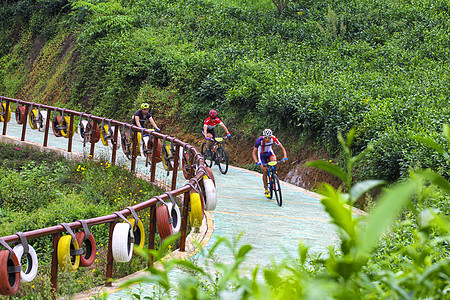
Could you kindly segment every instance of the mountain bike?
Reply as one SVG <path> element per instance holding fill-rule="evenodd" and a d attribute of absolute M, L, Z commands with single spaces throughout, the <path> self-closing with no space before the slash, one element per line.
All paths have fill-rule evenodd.
<path fill-rule="evenodd" d="M 226 174 L 228 170 L 229 160 L 228 155 L 225 149 L 222 145 L 223 140 L 228 137 L 217 137 L 214 139 L 212 139 L 212 142 L 208 148 L 207 143 L 208 142 L 204 142 L 201 147 L 201 153 L 205 160 L 205 164 L 210 167 L 212 167 L 213 163 L 217 164 L 221 173 Z"/>
<path fill-rule="evenodd" d="M 280 182 L 277 172 L 276 165 L 282 161 L 271 161 L 266 164 L 262 165 L 268 167 L 268 188 L 270 192 L 270 197 L 268 198 L 272 199 L 273 195 L 274 193 L 278 204 L 281 208 L 282 204 L 282 196 Z"/>

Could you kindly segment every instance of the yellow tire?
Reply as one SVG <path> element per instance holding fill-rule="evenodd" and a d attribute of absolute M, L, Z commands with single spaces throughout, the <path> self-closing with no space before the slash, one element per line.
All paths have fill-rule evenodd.
<path fill-rule="evenodd" d="M 129 217 L 128 220 L 131 224 L 133 228 L 134 228 L 133 233 L 135 241 L 134 243 L 135 247 L 143 248 L 145 243 L 145 235 L 144 226 L 141 220 L 139 220 L 137 225 L 135 229 L 135 221 L 134 217 Z M 138 253 L 134 250 L 132 251 L 136 254 Z"/>
<path fill-rule="evenodd" d="M 194 227 L 200 227 L 202 224 L 203 215 L 201 199 L 199 194 L 195 192 L 190 194 L 190 218 L 191 226 Z"/>
<path fill-rule="evenodd" d="M 60 267 L 63 271 L 75 271 L 78 269 L 80 262 L 80 255 L 71 256 L 70 252 L 71 248 L 74 249 L 79 249 L 79 245 L 76 239 L 74 239 L 72 244 L 72 235 L 65 235 L 60 238 L 58 244 L 57 251 L 58 263 Z"/>
<path fill-rule="evenodd" d="M 100 133 L 100 137 L 103 145 L 105 146 L 109 146 L 108 141 L 108 140 L 105 135 L 108 135 L 109 131 L 109 127 L 108 125 L 104 125 L 102 129 L 101 127 Z"/>
<path fill-rule="evenodd" d="M 136 152 L 136 156 L 140 156 L 141 154 L 141 142 L 142 136 L 140 132 L 137 132 L 137 139 Z"/>
<path fill-rule="evenodd" d="M 66 115 L 60 124 L 66 126 L 66 129 L 61 129 L 61 133 L 63 137 L 68 138 L 69 138 L 70 128 L 71 126 L 72 128 L 72 132 L 70 136 L 71 137 L 73 137 L 75 130 L 75 125 L 70 123 L 70 117 Z"/>
<path fill-rule="evenodd" d="M 37 117 L 38 109 L 33 109 L 29 114 L 29 122 L 30 128 L 34 130 L 38 129 L 38 125 L 36 121 L 37 119 Z"/>
<path fill-rule="evenodd" d="M 172 171 L 173 169 L 173 161 L 172 161 L 169 159 L 171 151 L 171 145 L 169 144 L 165 144 L 167 145 L 163 145 L 161 158 L 163 166 L 166 171 Z"/>
<path fill-rule="evenodd" d="M 0 121 L 3 122 L 4 122 L 4 118 L 3 115 L 6 115 L 6 122 L 9 122 L 11 118 L 11 109 L 10 107 L 6 113 L 6 103 L 3 103 L 3 107 L 0 110 L 1 110 L 0 117 Z"/>

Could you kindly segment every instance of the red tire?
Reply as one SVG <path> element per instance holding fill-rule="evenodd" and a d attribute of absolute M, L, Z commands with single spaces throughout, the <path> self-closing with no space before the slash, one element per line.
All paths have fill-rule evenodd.
<path fill-rule="evenodd" d="M 20 282 L 20 272 L 8 273 L 7 268 L 12 267 L 20 266 L 20 262 L 18 261 L 17 257 L 14 252 L 10 260 L 9 258 L 10 252 L 7 250 L 0 250 L 0 294 L 5 295 L 12 295 L 16 294 L 19 288 Z"/>
<path fill-rule="evenodd" d="M 52 126 L 53 132 L 56 138 L 57 137 L 61 137 L 63 136 L 60 129 L 57 128 L 57 126 L 59 126 L 62 121 L 62 116 L 57 116 L 53 119 Z"/>
<path fill-rule="evenodd" d="M 166 205 L 161 205 L 156 207 L 156 215 L 158 231 L 162 240 L 163 240 L 171 235 L 172 235 L 172 227 L 170 223 L 169 222 L 169 213 L 168 209 Z"/>
<path fill-rule="evenodd" d="M 25 106 L 17 106 L 15 113 L 15 117 L 18 124 L 25 124 L 26 122 L 25 110 Z"/>
<path fill-rule="evenodd" d="M 208 174 L 208 178 L 209 176 L 210 180 L 211 178 L 214 184 L 215 187 L 216 183 L 215 185 L 215 179 L 212 171 L 211 168 L 206 166 L 205 168 Z"/>
<path fill-rule="evenodd" d="M 91 128 L 91 133 L 86 136 L 87 141 L 91 143 L 97 143 L 100 139 L 100 129 L 96 121 L 91 121 L 90 120 L 89 125 Z"/>
<path fill-rule="evenodd" d="M 89 266 L 94 262 L 96 255 L 97 250 L 96 246 L 96 242 L 92 234 L 90 234 L 88 240 L 84 241 L 85 236 L 85 232 L 84 231 L 80 231 L 80 232 L 75 233 L 75 237 L 80 247 L 84 249 L 84 254 L 80 256 L 80 266 L 84 267 L 88 267 Z"/>

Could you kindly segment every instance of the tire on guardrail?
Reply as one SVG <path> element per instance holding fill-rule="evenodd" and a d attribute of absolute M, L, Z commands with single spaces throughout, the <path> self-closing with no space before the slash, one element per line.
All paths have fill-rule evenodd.
<path fill-rule="evenodd" d="M 132 217 L 127 218 L 127 219 L 131 224 L 133 228 L 134 241 L 134 245 L 137 247 L 142 249 L 144 247 L 145 241 L 145 235 L 144 226 L 141 220 L 138 220 L 138 223 L 136 227 L 135 224 L 135 219 Z M 136 255 L 138 252 L 134 250 L 133 251 Z"/>
<path fill-rule="evenodd" d="M 208 174 L 208 176 L 213 182 L 215 187 L 215 180 L 213 172 L 210 167 L 208 167 L 206 166 L 205 168 Z"/>
<path fill-rule="evenodd" d="M 212 179 L 207 178 L 206 174 L 203 179 L 203 183 L 205 200 L 205 210 L 207 211 L 211 211 L 215 209 L 217 204 L 217 198 L 215 186 L 212 180 Z"/>
<path fill-rule="evenodd" d="M 112 150 L 112 141 L 114 133 L 114 126 L 109 127 L 109 125 L 103 125 L 103 128 L 100 128 L 100 138 L 104 146 L 109 146 Z"/>
<path fill-rule="evenodd" d="M 14 252 L 10 259 L 9 257 L 11 251 L 7 250 L 0 250 L 0 294 L 5 295 L 12 295 L 16 294 L 19 288 L 20 284 L 20 271 L 14 272 L 8 272 L 8 267 L 15 267 L 20 266 L 20 262 Z"/>
<path fill-rule="evenodd" d="M 34 129 L 38 129 L 38 131 L 43 132 L 45 131 L 46 121 L 47 115 L 47 111 L 44 110 L 42 111 L 36 108 L 29 113 L 29 120 L 30 128 L 36 130 Z"/>
<path fill-rule="evenodd" d="M 5 121 L 5 117 L 6 118 L 6 122 L 9 122 L 11 119 L 11 107 L 8 108 L 8 111 L 6 111 L 6 103 L 3 103 L 0 107 L 0 121 L 3 122 Z"/>
<path fill-rule="evenodd" d="M 38 268 L 38 260 L 37 255 L 35 250 L 32 246 L 28 245 L 28 249 L 29 253 L 25 255 L 26 259 L 26 268 L 24 272 L 23 269 L 20 273 L 20 282 L 24 283 L 25 282 L 30 282 L 36 277 Z M 17 244 L 13 249 L 13 250 L 16 255 L 20 263 L 22 261 L 22 257 L 24 254 L 24 248 L 22 244 Z"/>
<path fill-rule="evenodd" d="M 21 125 L 25 124 L 26 120 L 25 110 L 26 110 L 25 106 L 21 105 L 17 105 L 15 112 L 15 114 L 16 122 Z"/>
<path fill-rule="evenodd" d="M 96 121 L 91 121 L 88 123 L 90 127 L 90 134 L 87 135 L 87 141 L 91 143 L 97 143 L 100 139 L 100 129 Z"/>
<path fill-rule="evenodd" d="M 73 239 L 71 235 L 64 235 L 59 239 L 57 249 L 57 253 L 58 263 L 62 270 L 67 271 L 76 271 L 80 264 L 80 255 L 71 255 L 71 250 L 75 250 L 80 249 L 79 245 L 76 239 Z"/>
<path fill-rule="evenodd" d="M 172 218 L 172 224 L 171 222 L 172 228 L 172 233 L 175 234 L 179 232 L 181 227 L 181 213 L 179 208 L 177 204 L 176 203 L 168 202 L 167 205 L 168 210 L 171 218 Z"/>
<path fill-rule="evenodd" d="M 87 267 L 91 265 L 95 260 L 97 250 L 96 243 L 95 239 L 92 234 L 89 234 L 89 236 L 85 241 L 85 234 L 87 234 L 83 231 L 78 231 L 80 232 L 75 233 L 75 237 L 79 246 L 84 249 L 84 254 L 80 255 L 80 266 L 83 267 Z"/>
<path fill-rule="evenodd" d="M 112 241 L 112 253 L 113 257 L 116 262 L 128 262 L 132 259 L 133 249 L 134 243 L 131 238 L 132 236 L 132 229 L 128 223 L 117 223 L 114 228 L 113 232 Z"/>
<path fill-rule="evenodd" d="M 61 122 L 62 122 L 62 116 L 58 116 L 60 115 L 53 117 L 52 125 L 52 129 L 55 136 L 56 137 L 62 137 L 61 129 L 57 128 L 59 127 Z"/>
<path fill-rule="evenodd" d="M 62 125 L 64 127 L 61 131 L 62 136 L 66 138 L 69 138 L 69 133 L 71 138 L 72 137 L 75 131 L 75 124 L 71 124 L 70 121 L 70 116 L 64 116 L 61 123 L 59 124 Z M 71 134 L 70 131 L 70 127 L 72 127 Z"/>
<path fill-rule="evenodd" d="M 169 221 L 170 217 L 170 212 L 169 214 L 168 206 L 164 204 L 163 204 L 156 207 L 156 214 L 157 226 L 159 234 L 162 240 L 166 239 L 168 237 L 173 234 L 171 222 Z"/>
<path fill-rule="evenodd" d="M 78 136 L 80 141 L 83 143 L 87 140 L 86 135 L 87 130 L 86 130 L 88 122 L 87 120 L 82 120 L 78 123 L 77 130 Z"/>
<path fill-rule="evenodd" d="M 199 193 L 190 191 L 190 222 L 192 227 L 200 227 L 202 224 L 203 216 L 202 201 Z"/>

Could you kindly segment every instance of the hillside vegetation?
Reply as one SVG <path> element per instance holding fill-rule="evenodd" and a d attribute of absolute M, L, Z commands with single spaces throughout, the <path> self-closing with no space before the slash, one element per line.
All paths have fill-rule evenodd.
<path fill-rule="evenodd" d="M 406 176 L 410 167 L 430 167 L 449 178 L 448 163 L 433 150 L 425 147 L 411 136 L 428 136 L 443 146 L 442 125 L 450 118 L 449 93 L 449 2 L 444 0 L 400 1 L 376 0 L 312 1 L 308 0 L 291 2 L 280 17 L 275 6 L 268 0 L 240 1 L 178 0 L 68 1 L 64 0 L 3 1 L 0 10 L 0 94 L 32 101 L 56 104 L 126 121 L 141 102 L 149 100 L 157 117 L 179 122 L 187 131 L 198 132 L 209 109 L 215 108 L 237 139 L 254 139 L 264 127 L 272 127 L 290 149 L 296 149 L 306 141 L 314 141 L 318 148 L 325 149 L 339 156 L 337 133 L 357 129 L 352 151 L 359 154 L 371 141 L 375 150 L 367 152 L 356 169 L 356 175 L 362 178 L 374 178 L 392 181 Z"/>

